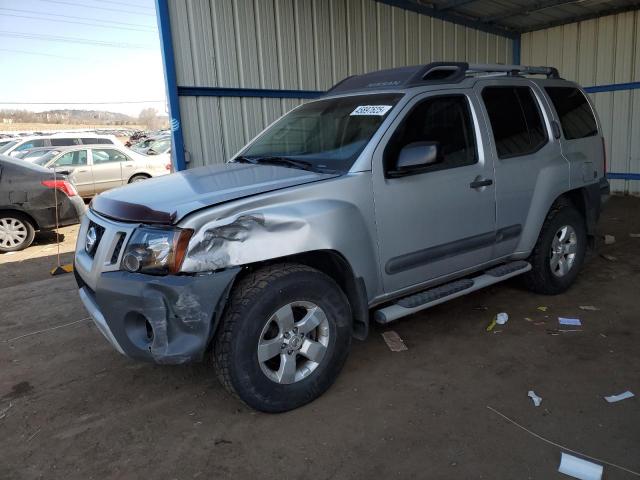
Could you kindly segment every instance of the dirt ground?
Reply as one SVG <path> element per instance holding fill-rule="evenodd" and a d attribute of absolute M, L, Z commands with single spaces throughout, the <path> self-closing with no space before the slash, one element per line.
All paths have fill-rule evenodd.
<path fill-rule="evenodd" d="M 0 258 L 0 478 L 122 479 L 267 478 L 340 479 L 344 478 L 531 479 L 567 478 L 557 472 L 562 449 L 543 442 L 486 408 L 491 407 L 547 439 L 605 461 L 640 472 L 640 405 L 638 397 L 609 405 L 602 397 L 630 390 L 640 395 L 640 333 L 638 300 L 640 276 L 640 239 L 628 235 L 640 232 L 640 199 L 615 197 L 607 206 L 600 231 L 616 236 L 615 244 L 602 247 L 600 252 L 617 258 L 592 257 L 571 291 L 556 297 L 537 296 L 520 289 L 516 282 L 498 285 L 402 320 L 385 328 L 374 328 L 367 342 L 355 342 L 349 360 L 335 385 L 315 403 L 286 414 L 270 415 L 253 412 L 225 393 L 207 365 L 169 367 L 133 362 L 115 352 L 91 323 L 81 305 L 72 274 L 49 278 L 48 271 L 55 263 L 55 246 L 48 235 L 25 252 Z M 551 335 L 546 330 L 557 328 L 557 316 L 578 317 L 584 322 L 581 331 Z M 385 330 L 396 330 L 409 348 L 407 352 L 391 352 L 380 335 Z M 501 310 L 510 313 L 510 322 L 490 333 L 485 330 L 492 317 Z M 605 464 L 605 479 L 636 478 L 631 474 Z M 76 228 L 65 229 L 63 251 L 71 251 Z M 526 394 L 531 388 L 544 399 L 537 409 Z M 598 311 L 581 311 L 580 305 L 594 305 Z"/>

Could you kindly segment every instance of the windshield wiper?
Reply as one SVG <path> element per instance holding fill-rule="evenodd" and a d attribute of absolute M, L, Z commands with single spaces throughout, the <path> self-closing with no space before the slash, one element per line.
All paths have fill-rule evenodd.
<path fill-rule="evenodd" d="M 312 163 L 306 161 L 277 156 L 258 156 L 256 157 L 240 156 L 235 159 L 236 162 L 256 164 L 268 164 L 300 169 L 314 171 L 314 167 Z"/>

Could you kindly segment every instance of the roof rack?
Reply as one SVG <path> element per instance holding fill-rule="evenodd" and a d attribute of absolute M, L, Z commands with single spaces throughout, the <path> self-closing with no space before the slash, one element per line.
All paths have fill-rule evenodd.
<path fill-rule="evenodd" d="M 539 67 L 516 65 L 482 64 L 469 64 L 465 62 L 433 62 L 428 64 L 404 67 L 377 71 L 348 77 L 333 86 L 327 93 L 336 93 L 350 91 L 364 91 L 372 89 L 405 88 L 417 86 L 456 83 L 463 81 L 469 73 L 503 73 L 510 76 L 527 75 L 544 75 L 548 78 L 559 78 L 558 70 L 553 67 Z"/>
<path fill-rule="evenodd" d="M 509 75 L 544 75 L 548 78 L 556 79 L 560 78 L 558 70 L 555 67 L 541 66 L 509 65 L 493 64 L 470 64 L 468 67 L 467 72 L 480 73 L 505 73 Z"/>

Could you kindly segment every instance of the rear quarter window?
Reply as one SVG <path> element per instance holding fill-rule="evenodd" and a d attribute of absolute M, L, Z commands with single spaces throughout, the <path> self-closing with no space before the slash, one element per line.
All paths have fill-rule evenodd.
<path fill-rule="evenodd" d="M 546 87 L 545 89 L 553 104 L 560 121 L 565 139 L 570 140 L 583 138 L 593 136 L 598 133 L 597 124 L 591 107 L 583 93 L 578 88 L 568 87 Z"/>
<path fill-rule="evenodd" d="M 72 146 L 78 144 L 78 139 L 70 138 L 51 138 L 50 140 L 51 146 Z"/>

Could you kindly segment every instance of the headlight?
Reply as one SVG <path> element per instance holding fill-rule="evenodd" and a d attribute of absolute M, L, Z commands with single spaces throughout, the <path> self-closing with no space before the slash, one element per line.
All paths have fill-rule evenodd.
<path fill-rule="evenodd" d="M 121 268 L 131 272 L 159 275 L 174 274 L 179 271 L 185 256 L 189 240 L 194 230 L 173 229 L 149 227 L 140 227 L 135 230 L 128 243 L 122 258 Z"/>

